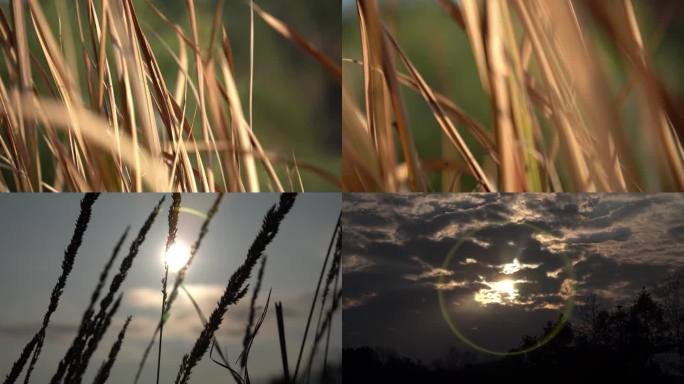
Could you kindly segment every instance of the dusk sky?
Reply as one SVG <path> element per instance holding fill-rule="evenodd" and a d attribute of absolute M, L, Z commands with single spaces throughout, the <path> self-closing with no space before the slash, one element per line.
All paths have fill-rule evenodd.
<path fill-rule="evenodd" d="M 71 238 L 82 194 L 11 194 L 0 197 L 0 301 L 4 305 L 0 315 L 0 374 L 4 377 L 26 343 L 37 330 L 48 304 L 50 293 L 59 275 L 64 250 Z M 267 292 L 272 288 L 271 307 L 250 355 L 250 375 L 257 383 L 282 373 L 273 302 L 283 301 L 290 362 L 295 362 L 304 326 L 325 254 L 339 214 L 340 195 L 307 193 L 299 196 L 276 238 L 267 249 L 267 261 L 260 305 L 264 305 Z M 129 236 L 110 275 L 111 279 L 130 242 L 161 196 L 156 194 L 104 194 L 95 202 L 92 218 L 57 310 L 51 320 L 42 354 L 32 378 L 37 382 L 48 382 L 73 337 L 101 270 L 126 226 L 131 225 Z M 171 200 L 169 194 L 142 247 L 122 288 L 124 299 L 113 323 L 90 365 L 84 380 L 89 383 L 104 359 L 126 316 L 134 316 L 123 346 L 110 377 L 110 383 L 131 383 L 143 351 L 158 320 L 161 300 L 162 251 L 167 231 L 166 217 Z M 234 270 L 242 263 L 267 211 L 278 199 L 279 194 L 226 194 L 186 278 L 186 285 L 206 315 L 210 314 Z M 203 326 L 186 295 L 180 292 L 165 330 L 161 382 L 173 382 L 183 355 L 189 352 Z M 251 290 L 247 297 L 229 310 L 217 337 L 232 359 L 236 359 L 241 349 Z M 216 198 L 213 194 L 183 194 L 178 239 L 189 245 L 195 240 L 203 219 L 189 211 L 206 212 Z M 207 354 L 193 372 L 192 383 L 224 383 L 231 380 L 227 371 L 210 361 Z M 341 318 L 339 313 L 333 324 L 331 351 L 333 361 L 340 358 Z M 140 381 L 145 384 L 155 380 L 156 345 Z"/>
<path fill-rule="evenodd" d="M 482 347 L 498 351 L 506 351 L 518 346 L 523 335 L 539 335 L 545 322 L 557 319 L 573 291 L 579 303 L 583 295 L 596 294 L 605 308 L 630 302 L 643 287 L 651 288 L 668 275 L 684 266 L 684 196 L 671 194 L 593 194 L 415 194 L 399 195 L 377 194 L 345 194 L 343 200 L 344 246 L 343 250 L 344 308 L 343 344 L 345 348 L 363 346 L 389 348 L 407 356 L 428 361 L 445 356 L 450 347 L 469 350 L 449 328 L 440 310 L 437 291 L 441 290 L 451 320 L 465 336 Z M 451 251 L 453 256 L 445 266 L 445 260 Z"/>

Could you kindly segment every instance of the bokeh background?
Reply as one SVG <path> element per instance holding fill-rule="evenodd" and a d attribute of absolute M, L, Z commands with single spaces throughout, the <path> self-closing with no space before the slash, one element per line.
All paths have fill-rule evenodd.
<path fill-rule="evenodd" d="M 471 48 L 466 33 L 453 21 L 436 0 L 379 0 L 384 23 L 395 37 L 403 50 L 427 82 L 434 90 L 447 96 L 470 115 L 491 129 L 493 123 L 491 104 L 481 85 Z M 657 73 L 671 91 L 681 98 L 684 94 L 684 74 L 681 69 L 684 63 L 684 51 L 680 42 L 684 39 L 684 2 L 661 0 L 634 0 L 646 45 L 650 51 Z M 412 129 L 419 157 L 430 160 L 459 158 L 445 137 L 424 99 L 417 92 L 401 87 L 409 124 Z M 356 0 L 343 0 L 342 23 L 342 54 L 345 59 L 362 59 Z M 620 66 L 614 46 L 609 44 L 605 36 L 592 29 L 587 31 L 596 41 L 601 53 L 601 60 L 608 73 L 615 91 L 622 89 L 628 80 L 628 68 Z M 359 64 L 343 61 L 344 84 L 356 95 L 357 105 L 363 107 L 363 69 Z M 641 129 L 635 110 L 638 93 L 633 91 L 625 106 L 622 120 L 626 130 L 635 134 Z M 485 155 L 480 144 L 469 134 L 464 134 L 464 138 L 476 157 L 483 160 L 483 166 L 487 169 L 496 166 Z M 441 173 L 434 173 L 430 184 L 437 186 L 441 184 Z M 649 154 L 643 144 L 635 143 L 641 152 L 636 155 L 647 158 Z M 662 34 L 658 29 L 659 24 L 668 18 L 669 23 Z M 397 69 L 404 73 L 408 73 L 397 59 Z M 641 171 L 642 175 L 652 171 L 645 167 Z M 455 5 L 458 0 L 451 0 Z"/>

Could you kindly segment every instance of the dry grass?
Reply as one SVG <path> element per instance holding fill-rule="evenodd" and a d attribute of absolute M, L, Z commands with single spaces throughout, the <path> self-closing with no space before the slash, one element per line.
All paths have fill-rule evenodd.
<path fill-rule="evenodd" d="M 218 2 L 209 43 L 200 40 L 194 0 L 185 1 L 191 31 L 185 31 L 150 2 L 145 2 L 178 38 L 179 48 L 175 53 L 166 41 L 160 45 L 169 51 L 176 63 L 177 71 L 163 74 L 151 45 L 159 36 L 143 31 L 132 0 L 75 1 L 68 12 L 77 12 L 77 25 L 61 19 L 59 31 L 51 29 L 39 0 L 11 0 L 10 15 L 0 11 L 0 45 L 7 74 L 0 84 L 0 191 L 221 191 L 302 190 L 307 186 L 292 181 L 290 173 L 310 172 L 338 186 L 338 177 L 314 165 L 295 160 L 294 155 L 274 153 L 263 147 L 252 129 L 253 49 L 250 53 L 249 112 L 245 113 L 237 90 L 230 39 L 220 18 L 223 2 Z M 253 6 L 253 13 L 289 41 L 318 62 L 337 79 L 341 79 L 339 65 L 318 50 L 293 28 L 250 1 L 243 1 L 233 6 Z M 253 16 L 250 23 L 252 49 L 254 23 L 260 21 Z M 37 40 L 40 48 L 31 50 L 29 40 Z"/>
<path fill-rule="evenodd" d="M 644 38 L 632 0 L 459 0 L 437 0 L 442 10 L 468 38 L 482 89 L 490 104 L 491 126 L 483 124 L 429 84 L 402 49 L 401 43 L 382 18 L 384 9 L 377 0 L 356 0 L 361 58 L 343 58 L 350 71 L 362 71 L 363 84 L 352 83 L 357 76 L 345 76 L 343 86 L 343 189 L 351 192 L 374 191 L 468 191 L 502 192 L 619 191 L 684 191 L 684 152 L 681 145 L 684 134 L 683 103 L 666 85 L 654 68 L 650 54 L 657 40 Z M 442 153 L 420 153 L 413 138 L 422 126 L 409 124 L 408 111 L 403 102 L 401 86 L 419 95 L 427 104 L 441 131 L 433 132 L 444 141 Z M 627 80 L 615 88 L 607 63 L 599 58 L 607 46 L 615 52 L 615 59 L 628 75 Z M 675 15 L 682 2 L 662 1 L 664 11 Z M 636 111 L 626 111 L 625 99 L 635 98 Z M 627 123 L 637 115 L 639 128 L 631 131 Z M 672 18 L 664 18 L 659 27 L 661 35 Z M 447 80 L 459 83 L 459 73 Z"/>

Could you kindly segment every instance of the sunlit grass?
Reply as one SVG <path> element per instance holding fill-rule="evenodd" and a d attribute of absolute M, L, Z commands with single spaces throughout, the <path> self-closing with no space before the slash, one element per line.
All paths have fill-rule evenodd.
<path fill-rule="evenodd" d="M 343 104 L 343 184 L 346 191 L 521 191 L 544 192 L 577 191 L 684 191 L 684 154 L 681 143 L 684 132 L 681 100 L 676 95 L 676 75 L 658 72 L 653 55 L 671 24 L 678 21 L 671 16 L 680 2 L 665 2 L 658 8 L 657 25 L 646 34 L 644 25 L 651 23 L 648 4 L 640 1 L 540 0 L 473 0 L 412 3 L 357 0 L 353 15 L 345 26 Z M 454 56 L 454 46 L 461 46 L 465 38 L 469 44 L 468 56 Z M 452 29 L 444 28 L 445 20 L 452 21 Z"/>
<path fill-rule="evenodd" d="M 287 127 L 280 127 L 273 137 L 260 137 L 253 128 L 258 124 L 260 114 L 254 99 L 254 64 L 255 34 L 249 33 L 251 49 L 235 58 L 228 27 L 222 20 L 224 1 L 214 2 L 212 19 L 199 18 L 194 0 L 183 1 L 182 19 L 164 14 L 152 1 L 58 1 L 49 5 L 57 8 L 57 17 L 49 17 L 47 5 L 36 0 L 16 1 L 0 8 L 0 38 L 3 54 L 0 87 L 0 191 L 279 191 L 308 189 L 309 179 L 332 189 L 339 188 L 338 174 L 327 164 L 311 162 L 313 150 L 302 153 L 283 152 L 276 144 L 287 139 Z M 250 10 L 249 31 L 254 31 L 255 23 L 265 24 L 288 42 L 299 48 L 302 60 L 313 58 L 330 74 L 332 82 L 339 82 L 339 67 L 292 26 L 249 1 L 225 4 Z M 249 63 L 249 74 L 239 83 L 248 83 L 249 89 L 239 91 L 235 59 Z M 140 18 L 141 14 L 150 15 L 164 30 L 150 28 L 148 19 Z M 160 57 L 171 57 L 171 65 L 162 66 Z M 312 127 L 307 127 L 312 137 L 317 133 Z M 162 37 L 173 36 L 170 42 Z"/>

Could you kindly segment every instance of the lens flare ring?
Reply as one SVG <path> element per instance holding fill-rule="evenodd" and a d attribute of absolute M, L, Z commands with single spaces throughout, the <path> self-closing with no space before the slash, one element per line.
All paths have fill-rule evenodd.
<path fill-rule="evenodd" d="M 449 313 L 444 292 L 438 289 L 437 294 L 440 307 L 443 317 L 451 330 L 458 339 L 475 350 L 488 354 L 504 357 L 526 354 L 535 350 L 543 346 L 559 334 L 565 324 L 570 317 L 574 308 L 575 302 L 575 294 L 574 289 L 566 296 L 561 314 L 561 318 L 546 336 L 533 345 L 524 349 L 513 351 L 498 351 L 487 348 L 476 343 L 466 336 L 456 325 Z M 483 228 L 470 230 L 459 238 L 455 245 L 449 251 L 441 267 L 447 270 L 456 252 L 465 241 L 473 236 Z M 575 274 L 574 267 L 568 256 L 563 251 L 558 254 L 563 260 L 565 266 L 563 269 L 567 279 L 575 280 Z M 547 234 L 549 233 L 534 225 L 523 222 L 517 224 L 531 227 L 536 233 Z M 438 284 L 446 284 L 445 276 L 440 276 L 438 280 Z M 493 224 L 505 224 L 508 222 L 501 222 Z"/>

